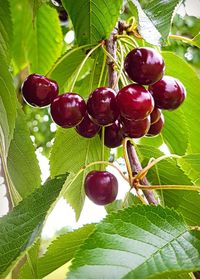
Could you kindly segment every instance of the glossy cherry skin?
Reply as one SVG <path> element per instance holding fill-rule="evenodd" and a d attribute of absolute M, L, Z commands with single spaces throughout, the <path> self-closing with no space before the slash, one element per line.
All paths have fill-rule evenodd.
<path fill-rule="evenodd" d="M 165 64 L 163 59 L 161 55 L 155 49 L 151 48 L 138 47 L 140 48 L 136 48 L 129 52 L 125 59 L 124 63 L 124 67 L 127 74 L 130 79 L 140 84 L 145 85 L 149 85 L 154 83 L 161 79 L 163 75 L 165 67 Z"/>
<path fill-rule="evenodd" d="M 83 119 L 85 115 L 86 111 L 86 106 L 85 102 L 81 96 L 75 93 L 64 93 L 66 94 L 59 95 L 51 104 L 50 109 L 52 118 L 56 124 L 64 128 L 69 128 L 77 126 Z"/>
<path fill-rule="evenodd" d="M 92 171 L 86 176 L 84 185 L 86 196 L 96 204 L 99 205 L 105 205 L 110 203 L 114 201 L 116 198 L 118 191 L 118 182 L 115 176 L 112 174 L 106 171 Z"/>
<path fill-rule="evenodd" d="M 161 130 L 162 131 L 164 124 L 164 117 L 162 113 L 161 116 L 158 121 L 151 125 L 147 134 L 147 136 L 155 136 L 159 134 L 160 134 Z"/>
<path fill-rule="evenodd" d="M 151 125 L 158 121 L 161 116 L 161 110 L 155 107 L 151 114 L 150 115 Z"/>
<path fill-rule="evenodd" d="M 95 136 L 100 130 L 101 127 L 93 122 L 90 118 L 86 112 L 84 118 L 79 125 L 77 125 L 75 129 L 77 133 L 86 138 L 91 138 Z"/>
<path fill-rule="evenodd" d="M 98 88 L 90 94 L 87 104 L 87 110 L 93 121 L 97 124 L 103 126 L 111 125 L 118 118 L 119 114 L 119 110 L 116 101 L 116 95 L 115 91 L 110 88 L 105 87 L 101 87 L 99 88 Z"/>
<path fill-rule="evenodd" d="M 150 86 L 149 85 L 149 90 L 153 97 L 155 102 L 156 107 L 157 107 L 161 109 L 173 110 L 179 107 L 183 102 L 186 96 L 186 91 L 183 84 L 177 79 L 170 76 L 164 76 L 161 80 L 154 84 Z"/>
<path fill-rule="evenodd" d="M 136 138 L 140 138 L 146 135 L 150 127 L 150 117 L 144 118 L 146 119 L 136 121 L 132 120 L 122 119 L 121 120 L 123 127 L 123 133 L 124 137 Z"/>
<path fill-rule="evenodd" d="M 154 101 L 151 95 L 143 86 L 136 84 L 131 84 L 127 86 L 126 86 L 119 91 L 117 95 L 117 103 L 120 110 L 120 115 L 124 118 L 131 120 L 140 120 L 144 119 L 153 111 L 154 107 Z"/>
<path fill-rule="evenodd" d="M 105 146 L 109 147 L 110 148 L 114 148 L 118 147 L 122 144 L 123 136 L 122 131 L 122 127 L 121 123 L 117 120 L 111 126 L 105 127 L 105 133 L 104 142 Z"/>
<path fill-rule="evenodd" d="M 22 88 L 21 88 L 24 100 L 30 105 L 34 107 L 44 107 L 50 105 L 53 100 L 58 96 L 58 86 L 56 82 L 56 81 L 51 80 L 41 75 L 36 74 L 32 74 L 27 77 L 22 85 Z"/>

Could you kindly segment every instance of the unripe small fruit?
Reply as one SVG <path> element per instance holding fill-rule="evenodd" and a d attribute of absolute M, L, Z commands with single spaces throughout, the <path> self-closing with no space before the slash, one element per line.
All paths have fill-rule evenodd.
<path fill-rule="evenodd" d="M 109 172 L 105 171 L 90 171 L 92 172 L 88 173 L 85 179 L 84 188 L 85 188 L 85 192 L 88 198 L 98 205 L 105 205 L 110 203 L 114 201 L 116 198 L 118 191 L 118 182 L 115 176 Z"/>

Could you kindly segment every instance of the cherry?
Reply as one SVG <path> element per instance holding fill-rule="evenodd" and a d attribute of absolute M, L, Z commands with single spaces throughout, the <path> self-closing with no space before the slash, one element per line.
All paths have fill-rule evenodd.
<path fill-rule="evenodd" d="M 161 55 L 156 50 L 152 48 L 148 48 L 140 47 L 141 48 L 136 48 L 129 52 L 125 59 L 124 63 L 124 67 L 127 74 L 130 79 L 140 84 L 147 85 L 153 84 L 162 78 L 165 67 L 164 61 Z"/>
<path fill-rule="evenodd" d="M 75 131 L 76 129 L 77 133 L 86 138 L 91 138 L 95 136 L 100 130 L 100 126 L 94 123 L 90 118 L 87 113 L 86 113 L 83 120 L 82 120 L 80 124 L 76 126 Z"/>
<path fill-rule="evenodd" d="M 143 86 L 136 84 L 131 84 L 127 86 L 126 86 L 119 91 L 117 95 L 117 102 L 118 106 L 120 109 L 120 113 L 122 117 L 131 120 L 140 120 L 144 119 L 153 111 L 154 107 L 154 101 L 151 95 Z"/>
<path fill-rule="evenodd" d="M 161 116 L 161 110 L 155 107 L 151 114 L 150 115 L 151 125 L 158 121 Z"/>
<path fill-rule="evenodd" d="M 154 98 L 156 107 L 163 109 L 172 110 L 178 108 L 183 102 L 186 96 L 186 91 L 183 84 L 177 79 L 173 77 L 169 76 L 164 76 L 161 80 L 154 84 L 150 86 L 149 85 L 149 90 L 153 97 Z"/>
<path fill-rule="evenodd" d="M 162 113 L 158 121 L 151 125 L 147 134 L 147 136 L 155 136 L 159 134 L 160 134 L 161 131 L 164 125 L 164 117 Z"/>
<path fill-rule="evenodd" d="M 92 171 L 86 176 L 84 186 L 85 188 L 85 192 L 89 199 L 91 200 L 96 204 L 101 205 L 105 205 L 114 201 L 116 198 L 118 191 L 118 182 L 115 176 L 109 172 L 105 171 Z"/>
<path fill-rule="evenodd" d="M 55 123 L 60 126 L 64 128 L 70 128 L 78 125 L 83 119 L 85 115 L 86 111 L 86 106 L 85 102 L 81 96 L 75 93 L 67 93 L 60 95 L 55 99 L 54 99 L 50 107 L 51 113 L 51 115 Z"/>
<path fill-rule="evenodd" d="M 30 105 L 34 107 L 44 107 L 49 105 L 58 95 L 58 86 L 56 82 L 56 81 L 51 80 L 41 75 L 36 74 L 32 74 L 27 77 L 22 85 L 22 92 L 24 100 Z"/>
<path fill-rule="evenodd" d="M 92 119 L 96 124 L 104 126 L 109 125 L 111 125 L 118 118 L 119 114 L 119 110 L 116 103 L 116 95 L 115 91 L 110 88 L 105 87 L 102 87 L 98 88 L 90 94 L 87 104 L 87 109 L 89 114 L 92 118 Z"/>
<path fill-rule="evenodd" d="M 123 126 L 123 133 L 124 137 L 137 138 L 144 137 L 142 136 L 146 135 L 150 127 L 150 117 L 144 118 L 146 119 L 136 121 L 132 120 L 128 120 L 123 118 L 121 119 Z"/>
<path fill-rule="evenodd" d="M 105 133 L 104 142 L 105 146 L 109 147 L 110 148 L 115 148 L 121 145 L 122 144 L 123 136 L 122 131 L 122 127 L 121 123 L 117 120 L 111 126 L 105 127 Z"/>

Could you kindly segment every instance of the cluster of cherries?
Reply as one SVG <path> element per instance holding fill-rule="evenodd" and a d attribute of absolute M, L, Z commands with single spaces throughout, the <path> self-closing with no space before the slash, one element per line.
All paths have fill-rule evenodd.
<path fill-rule="evenodd" d="M 56 124 L 64 128 L 70 128 L 75 127 L 76 132 L 82 136 L 88 138 L 94 137 L 97 133 L 101 136 L 101 128 L 105 127 L 104 143 L 107 147 L 114 148 L 120 146 L 124 137 L 136 138 L 140 138 L 144 136 L 154 136 L 160 133 L 164 124 L 164 117 L 161 110 L 173 110 L 179 107 L 185 99 L 186 91 L 182 83 L 178 80 L 170 76 L 164 76 L 165 64 L 161 55 L 155 49 L 142 47 L 133 49 L 126 57 L 124 63 L 124 68 L 128 78 L 136 83 L 123 87 L 117 94 L 113 89 L 106 87 L 102 87 L 98 88 L 91 93 L 86 103 L 82 97 L 75 93 L 66 93 L 58 96 L 58 86 L 56 82 L 38 74 L 33 74 L 27 77 L 22 86 L 23 97 L 27 103 L 33 106 L 44 107 L 50 105 L 50 110 L 52 118 Z M 106 171 L 92 171 L 86 176 L 85 183 L 85 191 L 87 196 L 95 203 L 101 205 L 107 204 L 115 200 L 118 190 L 118 183 L 115 177 L 110 173 Z"/>

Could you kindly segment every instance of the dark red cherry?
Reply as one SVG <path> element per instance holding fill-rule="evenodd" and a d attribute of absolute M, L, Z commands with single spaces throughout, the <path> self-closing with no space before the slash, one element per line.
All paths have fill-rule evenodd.
<path fill-rule="evenodd" d="M 155 136 L 159 134 L 160 134 L 161 131 L 164 125 L 164 117 L 162 113 L 161 116 L 158 121 L 151 125 L 147 134 L 147 136 Z"/>
<path fill-rule="evenodd" d="M 162 57 L 159 52 L 152 48 L 148 48 L 140 47 L 141 48 L 136 48 L 129 52 L 125 59 L 124 63 L 124 67 L 127 74 L 130 79 L 140 84 L 147 85 L 153 84 L 162 78 L 165 67 L 164 61 Z"/>
<path fill-rule="evenodd" d="M 144 119 L 153 111 L 154 107 L 154 101 L 151 95 L 143 86 L 136 84 L 131 84 L 127 86 L 126 86 L 119 91 L 117 95 L 117 103 L 120 110 L 121 117 L 131 120 L 140 120 Z"/>
<path fill-rule="evenodd" d="M 41 75 L 36 74 L 32 74 L 27 77 L 22 85 L 22 92 L 24 100 L 30 105 L 36 107 L 44 107 L 50 105 L 53 100 L 58 96 L 58 86 L 56 82 L 56 81 L 51 80 Z"/>
<path fill-rule="evenodd" d="M 87 113 L 86 113 L 83 120 L 82 120 L 80 124 L 76 126 L 75 131 L 76 129 L 77 133 L 86 138 L 91 138 L 95 136 L 100 130 L 100 126 L 94 123 L 90 118 Z"/>
<path fill-rule="evenodd" d="M 51 115 L 55 123 L 60 126 L 64 128 L 70 128 L 78 125 L 83 119 L 85 115 L 86 111 L 86 106 L 85 102 L 81 96 L 75 93 L 67 93 L 60 95 L 52 102 L 50 107 L 51 111 Z"/>
<path fill-rule="evenodd" d="M 158 121 L 161 116 L 161 110 L 155 107 L 151 114 L 150 115 L 151 125 Z"/>
<path fill-rule="evenodd" d="M 104 142 L 105 146 L 109 147 L 110 148 L 115 148 L 121 145 L 122 144 L 123 136 L 122 131 L 122 127 L 121 123 L 117 120 L 111 126 L 105 127 L 105 133 Z"/>
<path fill-rule="evenodd" d="M 117 106 L 116 99 L 116 94 L 114 90 L 110 88 L 105 87 L 102 87 L 98 88 L 90 94 L 87 104 L 87 109 L 89 114 L 92 118 L 92 119 L 96 124 L 104 126 L 111 125 L 118 118 L 119 114 L 119 110 Z"/>
<path fill-rule="evenodd" d="M 171 110 L 178 108 L 183 102 L 186 96 L 186 91 L 184 85 L 177 79 L 170 76 L 164 76 L 161 80 L 154 84 L 150 86 L 149 85 L 149 90 L 153 97 L 157 108 Z"/>
<path fill-rule="evenodd" d="M 118 182 L 115 176 L 112 174 L 106 171 L 92 171 L 86 176 L 84 185 L 86 196 L 96 204 L 101 205 L 105 205 L 110 203 L 114 201 L 116 198 L 118 191 Z"/>
<path fill-rule="evenodd" d="M 128 120 L 123 118 L 121 119 L 123 127 L 123 133 L 124 137 L 137 138 L 144 137 L 142 136 L 146 135 L 150 127 L 150 117 L 144 118 L 146 119 L 136 121 L 132 120 Z"/>

